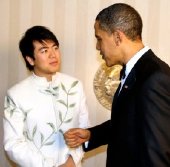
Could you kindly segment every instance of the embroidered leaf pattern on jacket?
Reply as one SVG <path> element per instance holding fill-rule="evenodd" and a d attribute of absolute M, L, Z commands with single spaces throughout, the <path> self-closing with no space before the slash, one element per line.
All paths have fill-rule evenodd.
<path fill-rule="evenodd" d="M 64 92 L 66 96 L 66 99 L 60 99 L 56 101 L 63 105 L 66 109 L 65 114 L 61 114 L 65 112 L 63 112 L 59 110 L 58 113 L 59 111 L 59 117 L 60 123 L 56 129 L 53 123 L 46 123 L 52 128 L 52 132 L 48 138 L 46 138 L 46 140 L 42 143 L 42 147 L 44 145 L 49 145 L 54 143 L 56 141 L 53 141 L 46 143 L 50 139 L 52 135 L 59 132 L 59 133 L 63 133 L 61 129 L 62 124 L 64 123 L 68 123 L 72 121 L 72 118 L 67 119 L 67 115 L 69 111 L 69 109 L 74 107 L 77 104 L 75 103 L 71 103 L 70 105 L 69 100 L 69 96 L 73 96 L 77 93 L 76 92 L 72 92 L 72 90 L 78 83 L 78 81 L 74 81 L 71 85 L 69 89 L 67 90 L 64 84 L 62 83 L 61 82 L 61 87 Z"/>
<path fill-rule="evenodd" d="M 76 106 L 76 102 L 71 102 L 70 99 L 74 99 L 73 96 L 76 95 L 77 92 L 73 89 L 78 83 L 78 81 L 74 81 L 68 89 L 66 87 L 62 82 L 60 85 L 61 86 L 51 87 L 50 87 L 44 90 L 40 90 L 41 93 L 44 93 L 53 97 L 56 99 L 56 106 L 57 104 L 57 103 L 62 105 L 65 109 L 65 111 L 57 110 L 58 111 L 54 111 L 58 113 L 58 115 L 60 123 L 57 126 L 57 123 L 51 122 L 47 122 L 47 125 L 50 129 L 51 127 L 51 133 L 47 136 L 38 130 L 38 128 L 37 124 L 34 125 L 32 130 L 24 129 L 23 135 L 24 135 L 26 139 L 32 142 L 39 151 L 40 151 L 42 147 L 47 146 L 53 145 L 55 141 L 56 140 L 50 138 L 54 135 L 54 134 L 59 133 L 63 134 L 62 127 L 63 123 L 68 123 L 72 121 L 72 118 L 67 118 L 67 114 L 69 113 L 70 109 L 74 108 Z M 18 108 L 9 96 L 7 96 L 6 100 L 6 104 L 5 109 L 10 112 L 10 117 L 13 117 L 14 112 L 18 112 Z M 25 123 L 27 119 L 27 115 L 29 114 L 30 110 L 28 111 L 22 111 L 23 117 L 23 122 Z M 34 138 L 37 136 L 39 136 L 40 141 L 40 145 L 39 146 L 34 142 Z M 60 89 L 64 92 L 65 96 L 60 99 L 58 99 L 59 97 L 59 89 Z"/>
<path fill-rule="evenodd" d="M 67 104 L 64 102 L 66 101 L 60 100 L 57 101 L 62 104 L 66 107 L 67 107 Z"/>
<path fill-rule="evenodd" d="M 63 123 L 68 123 L 73 119 L 68 119 L 68 120 L 66 119 L 68 111 L 69 111 L 69 108 L 73 108 L 76 104 L 77 103 L 71 103 L 70 105 L 69 100 L 69 96 L 72 96 L 76 94 L 76 92 L 72 92 L 72 90 L 78 83 L 78 81 L 74 81 L 71 85 L 71 86 L 67 91 L 63 83 L 61 83 L 62 90 L 64 91 L 66 95 L 66 99 L 65 101 L 63 100 L 58 100 L 58 102 L 62 104 L 66 107 L 66 111 L 64 116 L 62 116 L 62 112 L 59 112 L 59 116 L 61 123 L 59 126 L 59 129 L 62 124 Z"/>
<path fill-rule="evenodd" d="M 33 139 L 37 130 L 37 125 L 35 125 L 33 129 L 32 136 Z"/>
<path fill-rule="evenodd" d="M 5 110 L 9 111 L 10 115 L 10 117 L 12 117 L 14 112 L 17 112 L 17 108 L 15 104 L 12 99 L 8 96 L 5 98 L 6 102 L 5 105 L 6 103 L 5 108 Z"/>

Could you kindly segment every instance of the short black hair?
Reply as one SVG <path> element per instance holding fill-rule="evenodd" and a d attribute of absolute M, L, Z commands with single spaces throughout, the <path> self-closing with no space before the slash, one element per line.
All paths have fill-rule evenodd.
<path fill-rule="evenodd" d="M 33 65 L 32 67 L 26 59 L 26 56 L 28 56 L 32 58 L 32 59 L 36 59 L 34 57 L 34 47 L 33 42 L 36 41 L 40 41 L 38 42 L 43 43 L 44 40 L 49 40 L 53 41 L 59 48 L 59 43 L 56 37 L 47 27 L 43 26 L 34 26 L 30 28 L 29 28 L 25 33 L 21 39 L 19 43 L 19 48 L 25 61 L 27 69 L 28 68 L 31 72 L 33 69 Z"/>
<path fill-rule="evenodd" d="M 116 3 L 100 11 L 95 20 L 99 22 L 99 27 L 103 30 L 109 33 L 113 33 L 115 30 L 119 30 L 123 32 L 129 39 L 133 40 L 138 39 L 136 38 L 142 39 L 142 29 L 143 25 L 141 17 L 137 11 L 131 6 L 127 4 L 123 3 Z"/>

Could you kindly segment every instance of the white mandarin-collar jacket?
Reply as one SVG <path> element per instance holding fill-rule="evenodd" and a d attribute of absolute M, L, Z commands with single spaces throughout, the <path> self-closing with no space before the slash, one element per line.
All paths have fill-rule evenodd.
<path fill-rule="evenodd" d="M 39 77 L 34 74 L 9 89 L 5 98 L 5 103 L 4 118 L 3 122 L 4 126 L 4 148 L 11 160 L 12 160 L 22 167 L 56 167 L 64 163 L 70 154 L 72 156 L 77 167 L 81 167 L 81 160 L 84 154 L 81 147 L 75 149 L 71 149 L 66 145 L 62 134 L 69 129 L 76 127 L 87 128 L 88 124 L 88 113 L 86 103 L 86 101 L 81 82 L 74 78 L 61 73 L 57 73 L 53 77 L 51 82 L 47 82 L 46 78 Z"/>

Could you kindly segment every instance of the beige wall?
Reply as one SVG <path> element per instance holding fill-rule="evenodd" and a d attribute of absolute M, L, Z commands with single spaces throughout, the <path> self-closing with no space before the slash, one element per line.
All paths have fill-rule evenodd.
<path fill-rule="evenodd" d="M 109 5 L 116 2 L 123 2 L 128 3 L 136 8 L 140 13 L 143 19 L 144 26 L 143 33 L 143 39 L 146 45 L 150 46 L 158 56 L 170 64 L 170 46 L 169 42 L 170 36 L 170 10 L 169 12 L 170 4 L 170 0 L 93 0 L 0 0 L 0 60 L 0 112 L 0 167 L 9 167 L 9 164 L 5 157 L 3 150 L 2 140 L 3 138 L 2 124 L 3 106 L 4 96 L 7 89 L 15 83 L 21 80 L 27 76 L 27 72 L 24 64 L 18 49 L 18 42 L 25 30 L 34 25 L 44 25 L 50 28 L 57 36 L 60 42 L 60 47 L 62 55 L 62 66 L 61 71 L 79 78 L 83 83 L 87 97 L 87 101 L 90 112 L 91 125 L 95 125 L 106 120 L 110 117 L 110 112 L 101 106 L 96 99 L 93 89 L 93 82 L 94 76 L 101 62 L 98 52 L 95 49 L 95 42 L 93 25 L 95 17 L 100 10 Z M 86 157 L 82 167 L 105 167 L 105 147 L 91 152 L 85 155 Z"/>

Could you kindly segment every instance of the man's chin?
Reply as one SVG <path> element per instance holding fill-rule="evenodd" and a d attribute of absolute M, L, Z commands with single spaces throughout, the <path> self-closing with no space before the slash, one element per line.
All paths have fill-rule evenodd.
<path fill-rule="evenodd" d="M 112 67 L 114 65 L 112 64 L 111 64 L 105 61 L 107 67 Z"/>

